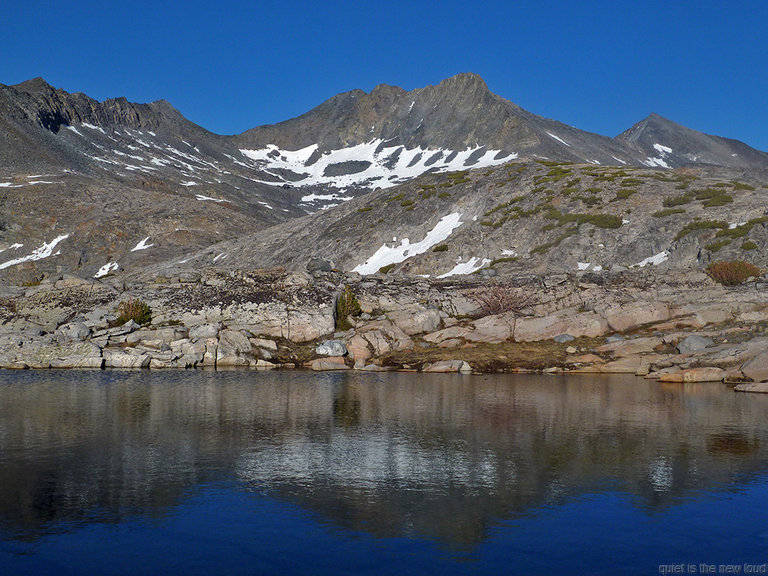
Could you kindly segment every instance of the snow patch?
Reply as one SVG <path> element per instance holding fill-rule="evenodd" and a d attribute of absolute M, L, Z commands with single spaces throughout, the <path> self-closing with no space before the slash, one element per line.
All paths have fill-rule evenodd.
<path fill-rule="evenodd" d="M 644 267 L 647 265 L 657 265 L 668 260 L 670 254 L 666 251 L 657 254 L 649 257 L 630 267 Z"/>
<path fill-rule="evenodd" d="M 94 278 L 99 278 L 103 277 L 107 275 L 111 272 L 117 270 L 119 266 L 116 262 L 111 262 L 104 265 L 94 274 Z"/>
<path fill-rule="evenodd" d="M 640 161 L 644 164 L 650 167 L 659 167 L 668 169 L 671 167 L 661 158 L 657 158 L 647 157 L 646 161 Z"/>
<path fill-rule="evenodd" d="M 548 135 L 554 139 L 569 147 L 571 147 L 571 145 L 561 138 L 556 135 L 549 132 L 547 132 Z"/>
<path fill-rule="evenodd" d="M 472 257 L 466 262 L 459 262 L 453 269 L 446 273 L 437 277 L 440 278 L 444 278 L 455 275 L 463 275 L 470 274 L 491 263 L 491 260 L 487 259 L 480 259 L 476 257 Z"/>
<path fill-rule="evenodd" d="M 79 132 L 75 126 L 67 126 L 67 130 L 68 129 L 82 137 L 84 137 L 84 135 L 80 132 Z"/>
<path fill-rule="evenodd" d="M 100 127 L 89 123 L 82 123 L 82 127 L 83 126 L 92 130 L 96 130 L 102 133 L 102 134 L 106 134 L 104 130 Z"/>
<path fill-rule="evenodd" d="M 274 171 L 287 170 L 301 177 L 289 183 L 296 188 L 314 185 L 331 185 L 341 188 L 356 185 L 363 185 L 373 188 L 387 188 L 431 170 L 441 172 L 472 168 L 478 168 L 505 163 L 518 157 L 516 153 L 509 153 L 498 159 L 502 151 L 486 149 L 477 159 L 479 146 L 456 152 L 451 150 L 433 149 L 422 147 L 410 149 L 395 145 L 387 146 L 388 141 L 374 139 L 369 142 L 344 148 L 325 152 L 310 165 L 309 160 L 319 150 L 316 144 L 294 151 L 283 150 L 274 145 L 255 150 L 241 149 L 241 154 L 254 162 L 253 169 Z M 328 166 L 352 161 L 367 162 L 368 166 L 363 170 L 350 174 L 331 176 L 325 175 Z M 274 186 L 276 182 L 263 182 Z"/>
<path fill-rule="evenodd" d="M 588 269 L 591 265 L 591 263 L 579 262 L 577 262 L 577 269 L 580 271 Z"/>
<path fill-rule="evenodd" d="M 426 235 L 424 239 L 412 245 L 408 238 L 403 238 L 399 246 L 390 247 L 385 244 L 363 263 L 355 267 L 352 271 L 367 275 L 377 272 L 381 267 L 402 262 L 409 257 L 423 253 L 449 237 L 455 228 L 462 224 L 460 213 L 452 213 L 442 218 Z"/>
<path fill-rule="evenodd" d="M 662 157 L 666 155 L 664 154 L 672 153 L 673 150 L 669 147 L 661 145 L 661 144 L 656 143 L 652 146 L 662 155 Z"/>
<path fill-rule="evenodd" d="M 505 250 L 507 249 L 501 251 L 502 256 L 510 256 L 514 257 L 517 256 L 517 252 L 513 250 Z"/>
<path fill-rule="evenodd" d="M 195 196 L 197 200 L 204 201 L 211 201 L 219 203 L 227 202 L 227 200 L 210 197 L 199 194 L 196 194 Z"/>
<path fill-rule="evenodd" d="M 146 238 L 140 241 L 131 251 L 132 252 L 143 250 L 148 248 L 154 246 L 154 244 L 147 244 L 147 242 L 150 238 L 151 237 L 146 237 Z"/>
<path fill-rule="evenodd" d="M 69 234 L 65 234 L 57 237 L 48 243 L 44 243 L 30 254 L 26 256 L 8 261 L 0 264 L 0 269 L 4 269 L 21 263 L 40 260 L 48 257 L 52 255 L 54 249 L 58 243 L 69 237 Z M 17 247 L 15 245 L 11 247 Z"/>

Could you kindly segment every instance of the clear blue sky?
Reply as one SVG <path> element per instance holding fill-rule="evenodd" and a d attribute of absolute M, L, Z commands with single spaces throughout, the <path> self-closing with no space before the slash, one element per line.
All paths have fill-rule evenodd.
<path fill-rule="evenodd" d="M 539 1 L 488 0 L 482 4 L 463 1 L 428 2 L 302 1 L 91 1 L 52 2 L 7 0 L 0 7 L 0 83 L 13 84 L 38 75 L 64 90 L 84 92 L 99 100 L 120 95 L 141 103 L 166 98 L 191 120 L 214 132 L 228 134 L 297 116 L 339 92 L 359 88 L 368 91 L 381 82 L 413 90 L 466 70 L 482 75 L 492 91 L 537 114 L 612 137 L 653 112 L 698 130 L 741 140 L 768 152 L 768 0 L 724 1 Z"/>

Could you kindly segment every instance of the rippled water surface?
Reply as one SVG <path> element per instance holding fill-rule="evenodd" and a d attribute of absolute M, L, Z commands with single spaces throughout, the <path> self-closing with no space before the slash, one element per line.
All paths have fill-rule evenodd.
<path fill-rule="evenodd" d="M 705 565 L 740 567 L 741 573 L 768 571 L 768 396 L 736 394 L 721 384 L 663 385 L 638 378 L 325 373 L 283 372 L 4 372 L 0 372 L 0 574 L 622 574 L 705 573 Z"/>

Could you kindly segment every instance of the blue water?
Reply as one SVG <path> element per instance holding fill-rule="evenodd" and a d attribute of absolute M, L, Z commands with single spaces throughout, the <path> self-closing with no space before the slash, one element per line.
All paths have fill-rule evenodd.
<path fill-rule="evenodd" d="M 722 385 L 665 386 L 635 378 L 559 378 L 524 376 L 314 375 L 301 373 L 255 374 L 251 372 L 203 373 L 3 372 L 0 387 L 0 574 L 657 574 L 683 566 L 683 573 L 703 573 L 701 564 L 768 570 L 768 527 L 763 519 L 768 503 L 768 398 L 736 394 Z"/>

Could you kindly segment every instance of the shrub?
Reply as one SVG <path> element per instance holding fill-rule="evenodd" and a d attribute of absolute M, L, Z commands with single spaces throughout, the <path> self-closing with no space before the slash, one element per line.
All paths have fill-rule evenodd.
<path fill-rule="evenodd" d="M 741 190 L 754 191 L 755 187 L 751 185 L 737 181 L 733 180 L 732 183 L 734 190 Z"/>
<path fill-rule="evenodd" d="M 755 266 L 742 260 L 735 260 L 733 261 L 722 261 L 714 262 L 707 267 L 707 273 L 716 281 L 727 286 L 731 286 L 743 283 L 750 277 L 755 277 L 761 275 L 761 270 Z"/>
<path fill-rule="evenodd" d="M 611 201 L 616 201 L 626 199 L 638 191 L 630 188 L 623 188 L 618 190 L 617 190 L 615 198 Z"/>
<path fill-rule="evenodd" d="M 480 307 L 481 313 L 479 317 L 510 312 L 519 313 L 520 310 L 535 304 L 535 297 L 533 292 L 522 289 L 518 289 L 507 283 L 500 283 L 498 284 L 493 284 L 479 288 L 471 292 L 470 295 Z"/>
<path fill-rule="evenodd" d="M 445 244 L 435 246 L 432 250 L 434 252 L 444 252 L 448 250 L 448 246 Z"/>
<path fill-rule="evenodd" d="M 743 243 L 741 247 L 742 249 L 747 251 L 757 249 L 757 246 L 758 247 L 756 243 L 752 241 L 747 241 Z"/>
<path fill-rule="evenodd" d="M 652 213 L 652 217 L 659 218 L 665 217 L 671 215 L 685 213 L 687 210 L 680 208 L 668 208 Z"/>
<path fill-rule="evenodd" d="M 396 263 L 392 263 L 381 267 L 378 271 L 383 274 L 387 274 L 388 272 L 394 268 L 395 264 Z"/>
<path fill-rule="evenodd" d="M 673 207 L 679 206 L 690 203 L 695 197 L 694 193 L 689 191 L 681 195 L 664 199 L 663 206 L 668 208 Z"/>
<path fill-rule="evenodd" d="M 705 249 L 709 250 L 711 252 L 716 252 L 723 248 L 731 243 L 730 239 L 726 238 L 726 239 L 717 240 L 705 245 Z"/>
<path fill-rule="evenodd" d="M 728 224 L 723 221 L 692 221 L 685 225 L 677 234 L 674 239 L 675 241 L 679 240 L 691 232 L 714 229 L 728 229 Z"/>
<path fill-rule="evenodd" d="M 344 289 L 342 290 L 337 299 L 335 308 L 336 314 L 336 328 L 342 330 L 346 330 L 352 327 L 349 321 L 349 316 L 359 316 L 362 312 L 360 304 L 349 285 L 345 285 Z"/>
<path fill-rule="evenodd" d="M 151 321 L 151 308 L 146 303 L 139 299 L 131 299 L 120 302 L 118 306 L 118 317 L 116 321 L 117 326 L 132 320 L 141 325 L 148 325 Z"/>

